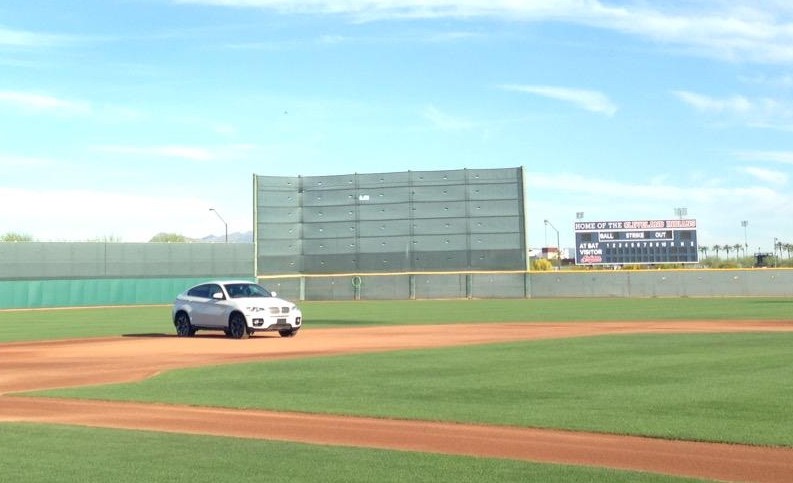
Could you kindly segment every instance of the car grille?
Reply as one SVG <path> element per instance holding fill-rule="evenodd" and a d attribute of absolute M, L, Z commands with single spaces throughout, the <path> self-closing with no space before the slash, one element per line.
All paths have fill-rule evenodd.
<path fill-rule="evenodd" d="M 270 314 L 275 315 L 284 314 L 288 314 L 290 311 L 290 307 L 286 306 L 282 307 L 271 307 L 269 308 Z"/>

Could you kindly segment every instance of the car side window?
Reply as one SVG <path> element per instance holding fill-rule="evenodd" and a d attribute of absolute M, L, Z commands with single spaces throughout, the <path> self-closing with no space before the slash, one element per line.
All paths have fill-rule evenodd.
<path fill-rule="evenodd" d="M 210 286 L 209 284 L 209 293 L 208 297 L 210 298 L 214 298 L 215 294 L 221 294 L 221 299 L 225 299 L 225 295 L 224 297 L 223 292 L 221 289 L 220 285 L 215 284 L 211 284 Z"/>
<path fill-rule="evenodd" d="M 187 295 L 190 296 L 204 298 L 211 298 L 210 291 L 210 285 L 204 284 L 206 285 L 200 285 L 193 288 L 189 290 Z"/>
<path fill-rule="evenodd" d="M 244 286 L 240 284 L 227 284 L 225 286 L 226 290 L 231 298 L 235 298 L 244 297 L 245 293 Z"/>

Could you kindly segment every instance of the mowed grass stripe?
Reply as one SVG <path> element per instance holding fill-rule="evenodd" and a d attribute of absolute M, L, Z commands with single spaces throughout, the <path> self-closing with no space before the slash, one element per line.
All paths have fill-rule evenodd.
<path fill-rule="evenodd" d="M 63 481 L 131 483 L 145 482 L 236 483 L 269 481 L 288 482 L 394 482 L 415 481 L 460 483 L 490 481 L 513 482 L 585 481 L 654 483 L 696 481 L 644 473 L 505 460 L 356 448 L 352 448 L 215 437 L 26 424 L 2 424 L 0 428 L 0 446 L 4 449 L 0 462 L 0 472 L 4 481 L 59 482 Z"/>
<path fill-rule="evenodd" d="M 781 298 L 656 298 L 636 299 L 610 298 L 606 299 L 545 299 L 373 301 L 327 302 L 300 302 L 305 321 L 304 329 L 372 325 L 396 325 L 507 322 L 551 322 L 672 320 L 793 320 L 793 299 Z M 170 306 L 141 306 L 135 307 L 57 309 L 0 311 L 0 342 L 113 336 L 139 334 L 174 334 Z"/>
<path fill-rule="evenodd" d="M 54 396 L 145 401 L 240 408 L 253 408 L 411 419 L 436 420 L 568 429 L 680 439 L 764 445 L 793 446 L 793 420 L 790 416 L 793 386 L 790 370 L 793 365 L 793 333 L 751 334 L 724 334 L 627 335 L 541 341 L 266 362 L 177 370 L 140 383 L 43 392 Z"/>

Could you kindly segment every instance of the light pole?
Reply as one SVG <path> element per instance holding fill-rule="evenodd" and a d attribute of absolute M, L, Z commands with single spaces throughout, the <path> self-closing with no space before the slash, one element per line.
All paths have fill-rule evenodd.
<path fill-rule="evenodd" d="M 674 211 L 676 216 L 678 216 L 681 221 L 683 217 L 687 215 L 687 208 L 683 207 L 679 207 L 681 208 L 675 208 Z"/>
<path fill-rule="evenodd" d="M 557 270 L 561 270 L 561 257 L 559 237 L 559 232 L 551 222 L 547 219 L 543 220 L 546 226 L 550 226 L 556 233 L 557 239 Z"/>
<path fill-rule="evenodd" d="M 742 227 L 743 227 L 744 231 L 745 244 L 744 245 L 744 256 L 747 256 L 748 245 L 747 230 L 748 224 L 748 220 L 744 220 L 740 222 Z"/>
<path fill-rule="evenodd" d="M 211 211 L 215 213 L 219 219 L 223 222 L 225 229 L 225 243 L 228 243 L 228 225 L 227 223 L 219 213 L 214 208 L 210 208 L 209 211 Z"/>

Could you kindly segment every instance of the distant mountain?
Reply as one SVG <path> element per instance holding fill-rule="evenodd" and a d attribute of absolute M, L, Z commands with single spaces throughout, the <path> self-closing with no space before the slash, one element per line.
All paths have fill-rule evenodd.
<path fill-rule="evenodd" d="M 236 232 L 228 234 L 228 243 L 253 243 L 253 234 L 252 230 L 247 232 Z M 214 243 L 225 243 L 225 235 L 223 234 L 218 236 L 216 235 L 209 235 L 197 240 L 197 241 L 201 242 Z"/>

